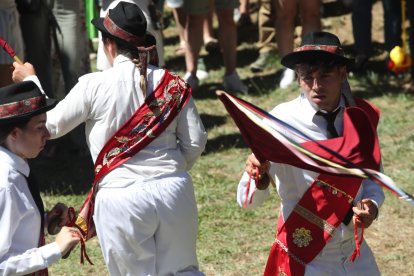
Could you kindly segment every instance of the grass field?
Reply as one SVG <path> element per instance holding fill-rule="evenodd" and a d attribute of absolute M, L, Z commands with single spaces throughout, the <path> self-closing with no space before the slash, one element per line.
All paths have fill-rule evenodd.
<path fill-rule="evenodd" d="M 199 211 L 199 230 L 197 250 L 201 270 L 208 275 L 261 275 L 274 237 L 279 201 L 277 194 L 273 192 L 271 198 L 262 206 L 253 211 L 246 211 L 239 208 L 235 199 L 237 183 L 244 169 L 245 158 L 249 153 L 236 127 L 215 95 L 215 90 L 221 88 L 223 72 L 221 55 L 209 56 L 203 50 L 202 55 L 210 76 L 202 82 L 201 89 L 193 95 L 204 123 L 210 134 L 205 152 L 190 173 L 193 178 Z M 392 78 L 381 70 L 380 63 L 374 62 L 369 65 L 369 72 L 362 75 L 350 75 L 350 81 L 354 94 L 367 99 L 382 110 L 382 115 L 379 128 L 379 137 L 382 150 L 384 170 L 399 186 L 409 192 L 414 193 L 414 186 L 412 182 L 414 178 L 414 98 L 404 93 L 403 87 L 407 77 L 399 78 Z M 378 220 L 367 230 L 365 237 L 372 248 L 383 275 L 414 275 L 414 208 L 386 191 L 386 200 L 381 210 Z M 56 202 L 60 201 L 79 209 L 82 203 L 91 180 L 91 166 L 88 158 L 75 159 L 63 153 L 55 160 L 40 158 L 31 162 L 45 192 L 43 196 L 47 207 L 51 207 Z M 280 102 L 297 96 L 297 85 L 285 90 L 278 89 L 277 84 L 280 77 L 279 57 L 275 56 L 271 67 L 259 75 L 253 75 L 247 67 L 257 56 L 254 46 L 257 36 L 256 31 L 253 29 L 239 33 L 240 45 L 238 49 L 238 69 L 242 79 L 249 87 L 249 93 L 241 97 L 265 109 L 269 109 Z M 75 250 L 67 260 L 63 260 L 50 268 L 51 275 L 107 275 L 97 239 L 93 239 L 87 245 L 88 252 L 95 265 L 79 265 L 79 247 Z M 167 67 L 183 75 L 184 58 L 172 56 L 174 48 L 179 44 L 176 32 L 172 26 L 165 31 Z M 324 20 L 325 29 L 337 30 L 343 17 Z"/>

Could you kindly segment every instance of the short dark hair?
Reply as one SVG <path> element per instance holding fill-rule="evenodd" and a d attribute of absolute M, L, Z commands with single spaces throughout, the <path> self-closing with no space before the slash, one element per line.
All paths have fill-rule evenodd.
<path fill-rule="evenodd" d="M 7 124 L 0 125 L 0 146 L 4 146 L 7 136 L 16 128 L 24 129 L 28 123 L 31 119 L 31 117 L 20 120 L 20 121 Z"/>
<path fill-rule="evenodd" d="M 305 70 L 305 74 L 309 74 L 314 72 L 318 70 L 320 70 L 324 72 L 329 72 L 336 68 L 340 68 L 347 65 L 344 64 L 344 63 L 333 60 L 311 60 L 304 63 L 300 63 L 295 65 L 295 71 L 298 75 L 300 78 L 299 72 L 300 68 Z"/>

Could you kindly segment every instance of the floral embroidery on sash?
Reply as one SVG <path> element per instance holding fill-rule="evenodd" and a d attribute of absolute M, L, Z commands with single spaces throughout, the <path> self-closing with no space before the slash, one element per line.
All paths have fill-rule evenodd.
<path fill-rule="evenodd" d="M 178 78 L 171 78 L 165 86 L 162 94 L 158 98 L 154 98 L 148 105 L 150 111 L 143 115 L 143 120 L 141 120 L 129 131 L 127 135 L 121 136 L 114 136 L 113 138 L 117 142 L 113 148 L 108 150 L 106 154 L 103 157 L 102 163 L 97 165 L 94 172 L 97 173 L 101 170 L 103 166 L 110 166 L 113 161 L 122 153 L 127 153 L 133 147 L 140 143 L 142 139 L 146 136 L 153 138 L 156 136 L 152 133 L 168 118 L 172 109 L 176 106 L 180 106 L 183 99 L 183 95 L 182 92 L 186 89 L 186 84 L 183 79 L 176 77 Z M 176 76 L 175 74 L 171 73 L 171 75 Z"/>
<path fill-rule="evenodd" d="M 299 228 L 297 228 L 292 235 L 293 239 L 293 243 L 297 245 L 299 247 L 307 247 L 309 244 L 313 239 L 311 235 L 311 231 L 303 227 Z"/>

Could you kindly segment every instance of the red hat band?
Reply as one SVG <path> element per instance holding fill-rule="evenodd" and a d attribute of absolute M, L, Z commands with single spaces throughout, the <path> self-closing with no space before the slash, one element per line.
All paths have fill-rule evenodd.
<path fill-rule="evenodd" d="M 109 13 L 108 12 L 103 21 L 103 23 L 108 32 L 114 36 L 119 38 L 137 47 L 142 46 L 145 42 L 145 35 L 141 37 L 136 36 L 126 31 L 121 28 L 109 17 Z"/>
<path fill-rule="evenodd" d="M 22 115 L 36 110 L 42 107 L 46 106 L 46 100 L 44 96 L 37 96 L 39 97 L 35 97 L 15 102 L 4 104 L 0 106 L 0 119 L 3 119 L 16 116 Z"/>
<path fill-rule="evenodd" d="M 344 52 L 342 48 L 338 46 L 326 45 L 305 45 L 294 49 L 294 52 L 309 51 L 315 50 L 324 51 L 334 54 L 340 55 L 344 56 Z"/>

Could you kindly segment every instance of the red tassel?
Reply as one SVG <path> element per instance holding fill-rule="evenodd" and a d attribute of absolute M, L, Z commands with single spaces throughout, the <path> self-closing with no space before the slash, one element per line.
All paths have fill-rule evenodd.
<path fill-rule="evenodd" d="M 360 249 L 363 239 L 364 229 L 364 225 L 361 221 L 361 237 L 362 238 L 358 239 L 358 229 L 356 221 L 358 218 L 358 216 L 354 216 L 353 218 L 354 226 L 354 236 L 356 247 L 352 255 L 351 255 L 349 260 L 352 262 L 354 262 L 356 258 L 360 256 Z"/>
<path fill-rule="evenodd" d="M 247 206 L 247 204 L 248 200 L 251 205 L 252 201 L 252 200 L 254 193 L 253 193 L 251 198 L 250 201 L 248 199 L 250 190 L 250 186 L 252 178 L 252 173 L 250 172 L 247 186 L 245 194 L 245 199 L 243 204 L 243 208 L 246 208 Z M 259 170 L 256 166 L 255 170 L 255 174 L 258 178 L 259 174 Z"/>
<path fill-rule="evenodd" d="M 80 235 L 81 251 L 81 255 L 80 260 L 81 264 L 84 264 L 84 258 L 90 263 L 88 264 L 94 265 L 87 254 L 86 249 L 86 245 L 84 240 Z"/>
<path fill-rule="evenodd" d="M 19 59 L 14 51 L 4 39 L 0 36 L 0 45 L 10 57 L 21 64 L 23 64 L 21 60 Z"/>
<path fill-rule="evenodd" d="M 86 259 L 89 263 L 89 264 L 93 265 L 93 264 L 86 252 L 86 246 L 85 241 L 82 235 L 83 235 L 83 231 L 76 225 L 76 217 L 75 212 L 73 207 L 69 207 L 68 210 L 69 221 L 66 225 L 66 226 L 71 227 L 75 227 L 82 231 L 81 232 L 81 233 L 76 232 L 80 239 L 81 248 L 80 251 L 81 254 L 80 259 L 81 264 L 84 264 L 84 259 Z"/>
<path fill-rule="evenodd" d="M 0 36 L 0 45 L 7 53 L 12 58 L 16 55 L 14 51 L 4 39 Z"/>

